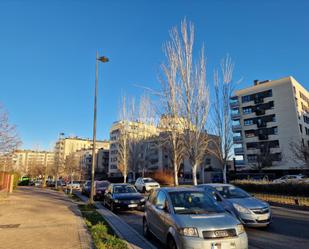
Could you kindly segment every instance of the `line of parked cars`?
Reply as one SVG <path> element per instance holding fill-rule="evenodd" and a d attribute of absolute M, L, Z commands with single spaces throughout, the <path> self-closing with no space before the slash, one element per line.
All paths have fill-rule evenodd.
<path fill-rule="evenodd" d="M 193 187 L 166 187 L 160 188 L 160 184 L 150 178 L 138 178 L 134 185 L 123 183 L 110 183 L 106 181 L 95 181 L 97 199 L 102 200 L 104 205 L 114 212 L 122 210 L 140 209 L 144 209 L 143 224 L 143 232 L 146 237 L 153 235 L 169 248 L 174 249 L 200 248 L 223 249 L 227 248 L 234 249 L 248 249 L 248 241 L 244 226 L 257 227 L 267 227 L 271 222 L 272 216 L 269 204 L 256 198 L 245 191 L 239 188 L 229 184 L 203 184 Z M 90 191 L 90 182 L 86 182 L 82 190 L 83 193 L 89 195 Z M 104 182 L 104 192 L 103 196 L 99 194 L 98 190 L 101 183 Z M 150 192 L 148 199 L 143 194 L 144 192 Z"/>

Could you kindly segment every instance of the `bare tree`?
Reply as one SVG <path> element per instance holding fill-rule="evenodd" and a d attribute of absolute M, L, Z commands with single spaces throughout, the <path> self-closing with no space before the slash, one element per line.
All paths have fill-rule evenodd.
<path fill-rule="evenodd" d="M 178 116 L 182 123 L 185 136 L 184 135 L 186 150 L 186 155 L 189 159 L 192 169 L 193 184 L 197 185 L 197 170 L 198 166 L 204 163 L 209 141 L 206 129 L 206 124 L 208 116 L 209 104 L 209 91 L 206 79 L 206 65 L 204 55 L 204 48 L 202 47 L 198 60 L 194 61 L 193 55 L 194 33 L 194 25 L 190 22 L 188 26 L 186 19 L 181 22 L 180 35 L 177 28 L 173 28 L 171 32 L 171 42 L 169 43 L 168 50 L 171 58 L 175 67 L 171 78 L 176 81 L 173 86 L 175 85 L 175 91 L 177 107 L 179 107 Z"/>
<path fill-rule="evenodd" d="M 8 114 L 4 108 L 0 105 L 0 161 L 2 168 L 3 172 L 4 171 L 12 170 L 12 163 L 11 165 L 12 159 L 12 154 L 14 151 L 21 143 L 20 139 L 17 133 L 16 128 L 14 125 L 10 124 Z"/>
<path fill-rule="evenodd" d="M 309 168 L 309 146 L 307 145 L 302 141 L 297 141 L 299 142 L 292 141 L 289 145 L 293 155 L 293 160 L 302 167 L 307 168 Z"/>
<path fill-rule="evenodd" d="M 79 162 L 79 158 L 76 154 L 72 153 L 66 157 L 65 168 L 65 172 L 70 178 L 71 185 L 70 186 L 70 194 L 72 194 L 72 185 L 74 180 L 74 176 L 80 173 L 81 171 L 80 165 Z"/>
<path fill-rule="evenodd" d="M 130 133 L 132 118 L 134 116 L 135 104 L 134 106 L 134 102 L 133 98 L 128 106 L 127 100 L 125 96 L 123 96 L 121 105 L 120 114 L 121 129 L 119 131 L 117 144 L 118 148 L 118 159 L 117 166 L 118 164 L 118 169 L 122 174 L 124 178 L 124 182 L 126 182 L 127 178 L 127 176 L 130 170 L 129 166 L 130 144 Z"/>
<path fill-rule="evenodd" d="M 225 184 L 227 181 L 227 163 L 231 156 L 231 152 L 233 144 L 232 133 L 232 127 L 230 114 L 231 114 L 229 103 L 234 89 L 233 80 L 232 82 L 234 64 L 228 54 L 221 62 L 221 78 L 220 73 L 216 69 L 214 72 L 214 91 L 213 112 L 214 134 L 219 137 L 214 142 L 214 150 L 211 151 L 214 155 L 219 161 L 223 167 L 223 180 Z"/>

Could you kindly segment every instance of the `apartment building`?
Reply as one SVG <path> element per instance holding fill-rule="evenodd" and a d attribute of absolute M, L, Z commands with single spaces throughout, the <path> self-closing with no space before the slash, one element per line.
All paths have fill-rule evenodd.
<path fill-rule="evenodd" d="M 291 148 L 292 144 L 298 144 L 309 145 L 309 92 L 291 76 L 277 80 L 255 81 L 253 86 L 240 90 L 236 91 L 230 102 L 234 148 L 234 153 L 236 157 L 236 167 L 239 169 L 254 169 L 259 168 L 282 170 L 302 168 L 302 162 L 295 158 L 295 154 Z"/>
<path fill-rule="evenodd" d="M 41 165 L 45 167 L 51 167 L 54 165 L 54 161 L 55 157 L 53 152 L 46 151 L 26 150 L 15 150 L 12 157 L 13 164 L 13 168 L 25 174 L 27 174 L 30 165 L 36 164 L 37 165 Z"/>
<path fill-rule="evenodd" d="M 67 156 L 74 152 L 81 150 L 86 150 L 91 149 L 93 144 L 92 139 L 86 139 L 78 137 L 68 137 L 64 138 L 58 138 L 60 139 L 56 142 L 55 149 L 55 155 L 56 159 L 55 160 L 59 162 L 63 162 L 65 161 Z M 97 140 L 96 143 L 96 149 L 98 149 L 102 148 L 108 150 L 109 148 L 109 141 L 101 141 Z"/>
<path fill-rule="evenodd" d="M 151 125 L 135 122 L 131 122 L 125 127 L 123 122 L 115 122 L 110 130 L 110 150 L 109 177 L 117 177 L 121 176 L 121 172 L 118 169 L 118 140 L 123 128 L 128 129 L 131 138 L 137 138 L 139 149 L 137 155 L 138 159 L 134 163 L 137 170 L 134 171 L 140 174 L 145 173 L 153 173 L 157 171 L 172 170 L 171 159 L 169 154 L 161 145 L 163 139 L 171 129 L 177 129 L 182 130 L 184 125 L 184 120 L 180 118 L 170 118 L 166 116 L 162 116 L 158 125 L 158 126 Z M 206 155 L 204 164 L 199 168 L 197 173 L 200 179 L 200 182 L 211 182 L 212 173 L 221 172 L 222 172 L 222 166 L 214 156 L 210 155 Z M 189 180 L 192 179 L 192 170 L 189 161 L 186 157 L 180 167 L 180 178 Z M 129 178 L 133 176 L 133 172 L 129 172 Z"/>
<path fill-rule="evenodd" d="M 158 134 L 158 130 L 156 126 L 140 122 L 124 121 L 118 121 L 114 122 L 110 130 L 110 143 L 109 164 L 109 168 L 108 172 L 109 176 L 114 177 L 118 177 L 122 175 L 118 168 L 118 155 L 119 139 L 120 135 L 125 133 L 126 136 L 131 139 L 140 140 L 155 136 Z"/>

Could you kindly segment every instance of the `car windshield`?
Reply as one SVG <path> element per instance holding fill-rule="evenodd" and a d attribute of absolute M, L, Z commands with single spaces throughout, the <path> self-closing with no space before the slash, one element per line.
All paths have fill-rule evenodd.
<path fill-rule="evenodd" d="M 155 182 L 153 179 L 149 178 L 145 178 L 142 180 L 146 183 Z"/>
<path fill-rule="evenodd" d="M 97 182 L 96 185 L 97 188 L 106 188 L 109 184 L 109 182 Z"/>
<path fill-rule="evenodd" d="M 117 194 L 120 193 L 136 193 L 136 189 L 134 187 L 126 185 L 117 185 L 119 186 L 115 186 L 114 185 L 113 192 Z"/>
<path fill-rule="evenodd" d="M 225 198 L 227 199 L 238 198 L 247 198 L 251 196 L 248 193 L 241 189 L 233 186 L 218 186 L 220 187 L 215 187 L 218 192 Z"/>
<path fill-rule="evenodd" d="M 174 210 L 176 214 L 198 214 L 219 213 L 224 212 L 224 210 L 208 195 L 204 192 L 192 191 L 178 191 L 176 192 L 170 192 L 169 195 L 171 199 Z"/>

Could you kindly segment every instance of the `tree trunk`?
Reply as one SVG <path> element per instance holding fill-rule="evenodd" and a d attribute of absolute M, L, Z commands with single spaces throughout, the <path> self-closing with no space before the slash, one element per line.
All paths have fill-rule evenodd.
<path fill-rule="evenodd" d="M 192 173 L 193 185 L 195 185 L 196 187 L 197 183 L 197 164 L 194 164 L 192 168 Z"/>
<path fill-rule="evenodd" d="M 178 186 L 179 185 L 178 178 L 178 169 L 176 160 L 175 159 L 173 163 L 174 165 L 174 186 Z"/>
<path fill-rule="evenodd" d="M 227 171 L 226 163 L 224 163 L 223 168 L 223 183 L 227 184 L 225 183 L 227 183 L 227 179 L 226 175 Z"/>
<path fill-rule="evenodd" d="M 124 183 L 126 183 L 127 174 L 126 176 L 126 174 L 127 173 L 123 174 L 124 179 Z"/>

